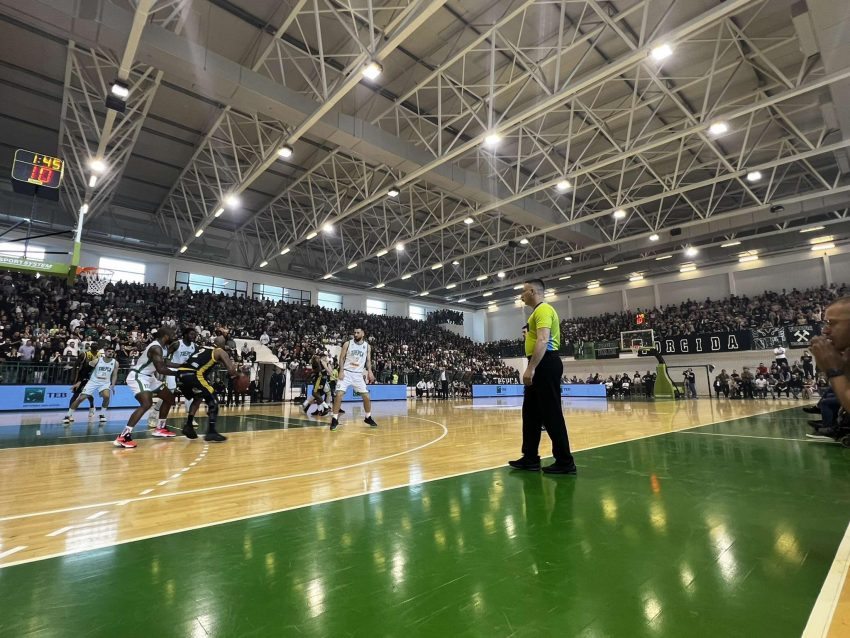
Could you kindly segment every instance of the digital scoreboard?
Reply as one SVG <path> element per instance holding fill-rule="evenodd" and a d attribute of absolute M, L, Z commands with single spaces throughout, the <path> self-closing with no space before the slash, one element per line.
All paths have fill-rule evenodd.
<path fill-rule="evenodd" d="M 37 186 L 54 189 L 59 188 L 64 172 L 64 163 L 63 159 L 21 149 L 15 151 L 12 172 L 12 179 L 21 182 Z"/>

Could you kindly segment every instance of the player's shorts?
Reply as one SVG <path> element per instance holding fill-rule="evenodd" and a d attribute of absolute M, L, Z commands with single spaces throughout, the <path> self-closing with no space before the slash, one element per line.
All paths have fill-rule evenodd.
<path fill-rule="evenodd" d="M 85 385 L 81 393 L 81 394 L 93 397 L 98 395 L 105 390 L 111 392 L 110 380 L 90 379 Z"/>
<path fill-rule="evenodd" d="M 358 372 L 345 371 L 343 377 L 337 381 L 336 388 L 336 393 L 338 394 L 346 392 L 349 387 L 352 387 L 356 394 L 368 394 L 369 391 L 363 374 Z"/>
<path fill-rule="evenodd" d="M 170 375 L 165 377 L 165 384 L 168 389 L 173 392 L 177 388 L 177 384 L 176 377 Z"/>
<path fill-rule="evenodd" d="M 211 384 L 200 374 L 191 368 L 190 370 L 180 370 L 175 378 L 177 386 L 187 401 L 199 396 L 203 398 L 209 406 L 213 402 L 217 401 L 215 391 Z"/>
<path fill-rule="evenodd" d="M 131 370 L 127 376 L 126 384 L 130 387 L 134 394 L 138 394 L 144 392 L 156 392 L 166 387 L 164 382 L 160 379 L 153 375 L 141 374 Z"/>
<path fill-rule="evenodd" d="M 320 374 L 315 376 L 312 380 L 313 389 L 312 391 L 313 395 L 319 395 L 327 391 L 326 384 L 326 380 L 324 376 Z"/>

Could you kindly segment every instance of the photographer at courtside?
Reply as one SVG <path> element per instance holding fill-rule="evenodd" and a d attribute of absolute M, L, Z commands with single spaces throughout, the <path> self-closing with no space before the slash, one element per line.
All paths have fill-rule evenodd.
<path fill-rule="evenodd" d="M 577 474 L 576 467 L 570 449 L 566 426 L 561 406 L 561 380 L 563 373 L 563 365 L 558 353 L 560 342 L 560 328 L 559 317 L 552 306 L 544 302 L 545 286 L 542 280 L 534 279 L 525 283 L 521 297 L 524 304 L 534 309 L 528 319 L 525 340 L 525 353 L 529 361 L 522 378 L 525 387 L 522 409 L 523 441 L 521 458 L 508 464 L 515 469 L 537 471 L 541 470 L 539 448 L 542 425 L 552 441 L 554 463 L 542 468 L 546 474 Z"/>

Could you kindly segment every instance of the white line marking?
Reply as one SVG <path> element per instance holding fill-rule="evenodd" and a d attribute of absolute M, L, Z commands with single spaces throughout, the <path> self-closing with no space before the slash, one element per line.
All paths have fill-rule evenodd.
<path fill-rule="evenodd" d="M 87 517 L 86 516 L 86 520 L 94 520 L 108 513 L 105 509 L 101 511 L 97 512 Z"/>
<path fill-rule="evenodd" d="M 333 472 L 342 471 L 380 462 L 418 451 L 438 442 L 447 436 L 449 430 L 441 423 L 418 417 L 409 417 L 433 423 L 441 427 L 443 431 L 438 437 L 418 446 L 392 454 L 347 465 L 286 475 L 275 476 L 217 485 L 133 498 L 121 503 L 134 502 L 216 491 L 251 485 L 261 484 L 319 475 Z M 106 507 L 117 504 L 114 500 L 98 503 L 69 507 L 4 517 L 0 517 L 0 522 L 59 513 L 83 510 L 98 507 Z M 161 481 L 158 486 L 165 485 L 169 481 Z"/>
<path fill-rule="evenodd" d="M 848 525 L 814 606 L 802 635 L 802 638 L 823 638 L 828 634 L 833 616 L 837 607 L 844 582 L 850 569 L 850 525 Z"/>
<path fill-rule="evenodd" d="M 144 495 L 148 494 L 154 491 L 153 488 L 149 488 L 140 492 L 139 494 L 143 496 Z"/>
<path fill-rule="evenodd" d="M 194 467 L 197 463 L 197 461 L 193 461 L 195 462 L 190 463 L 190 467 Z"/>
<path fill-rule="evenodd" d="M 177 479 L 175 478 L 179 478 L 183 475 L 182 474 L 180 471 L 172 476 L 170 480 Z"/>
<path fill-rule="evenodd" d="M 21 551 L 28 546 L 17 546 L 1 552 L 0 553 L 0 559 L 4 558 L 20 551 Z"/>
<path fill-rule="evenodd" d="M 50 537 L 54 537 L 62 534 L 73 529 L 73 526 L 66 526 L 46 534 L 46 536 Z"/>
<path fill-rule="evenodd" d="M 811 443 L 820 441 L 813 439 L 805 439 L 776 437 L 735 434 L 716 433 L 685 431 L 679 431 L 674 434 L 685 434 L 705 436 L 728 437 L 770 440 L 793 441 Z"/>
<path fill-rule="evenodd" d="M 267 511 L 261 513 L 244 515 L 218 521 L 158 532 L 146 535 L 93 545 L 83 549 L 68 550 L 7 563 L 0 565 L 0 569 L 7 567 L 79 553 L 134 542 L 240 521 L 294 510 L 382 492 L 471 474 L 499 469 L 506 469 L 506 463 L 439 476 L 423 480 L 384 487 L 360 492 Z M 584 451 L 647 439 L 682 431 L 678 429 L 640 436 L 630 439 L 592 446 L 576 451 Z M 749 415 L 733 417 L 697 426 L 690 425 L 682 429 L 692 429 L 696 427 L 702 427 L 770 414 L 790 409 L 790 407 L 783 407 L 777 410 L 767 410 Z M 445 429 L 444 424 L 420 417 L 408 416 L 406 417 L 439 425 Z M 51 511 L 17 516 L 24 519 L 29 516 L 47 514 Z M 98 505 L 81 506 L 71 509 L 82 509 Z M 6 520 L 0 517 L 0 521 Z"/>
<path fill-rule="evenodd" d="M 190 467 L 188 466 L 181 469 L 182 472 L 186 472 L 190 470 Z"/>

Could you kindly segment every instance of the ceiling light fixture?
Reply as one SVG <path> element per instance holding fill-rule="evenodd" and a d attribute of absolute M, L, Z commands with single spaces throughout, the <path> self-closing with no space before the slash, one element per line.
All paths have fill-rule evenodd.
<path fill-rule="evenodd" d="M 529 242 L 530 241 L 526 238 L 523 238 L 518 242 L 522 245 L 527 245 Z"/>
<path fill-rule="evenodd" d="M 467 299 L 465 298 L 461 298 L 456 301 L 459 303 L 463 303 L 467 301 Z"/>
<path fill-rule="evenodd" d="M 79 214 L 82 216 L 88 213 L 89 209 L 89 204 L 87 203 L 83 203 L 79 210 Z"/>
<path fill-rule="evenodd" d="M 382 249 L 376 253 L 376 257 L 380 257 L 385 255 L 388 254 L 388 249 L 384 248 L 386 249 Z"/>
<path fill-rule="evenodd" d="M 455 283 L 451 283 L 446 286 L 446 289 L 450 290 L 456 288 L 457 284 Z"/>
<path fill-rule="evenodd" d="M 488 292 L 484 292 L 482 296 L 485 297 L 493 296 L 491 295 L 494 294 L 490 291 L 486 291 Z"/>
<path fill-rule="evenodd" d="M 460 264 L 461 263 L 457 260 L 455 260 L 451 262 L 453 266 L 459 266 Z"/>
<path fill-rule="evenodd" d="M 216 218 L 220 217 L 223 213 L 224 212 L 224 208 L 219 206 L 219 207 L 215 209 L 214 213 L 214 217 Z"/>
<path fill-rule="evenodd" d="M 821 243 L 823 244 L 818 244 L 811 246 L 811 250 L 814 251 L 827 250 L 835 248 L 835 243 Z"/>
<path fill-rule="evenodd" d="M 652 242 L 658 241 L 660 238 L 661 237 L 657 234 L 655 233 L 651 235 L 650 235 L 648 239 Z"/>
<path fill-rule="evenodd" d="M 655 260 L 658 261 L 664 260 L 672 258 L 672 255 L 664 255 L 662 256 L 656 257 Z"/>
<path fill-rule="evenodd" d="M 306 237 L 307 240 L 310 240 L 315 238 L 319 234 L 315 231 L 311 231 Z"/>
<path fill-rule="evenodd" d="M 556 183 L 556 189 L 560 192 L 564 192 L 568 191 L 571 187 L 571 183 L 565 179 L 563 179 Z"/>
<path fill-rule="evenodd" d="M 91 171 L 97 174 L 103 173 L 106 169 L 106 165 L 104 161 L 100 159 L 92 159 L 89 163 L 89 167 Z"/>
<path fill-rule="evenodd" d="M 614 211 L 612 215 L 616 220 L 620 220 L 624 219 L 627 215 L 626 211 L 623 209 L 618 209 Z"/>
<path fill-rule="evenodd" d="M 323 275 L 322 279 L 325 280 L 330 279 L 333 275 L 332 273 L 328 273 L 324 275 Z"/>
<path fill-rule="evenodd" d="M 748 256 L 743 256 L 739 258 L 739 262 L 742 263 L 756 261 L 760 258 L 759 257 L 758 255 L 746 255 Z"/>
<path fill-rule="evenodd" d="M 126 100 L 129 96 L 129 87 L 127 83 L 121 80 L 114 80 L 110 88 L 110 93 L 116 97 L 122 100 Z"/>
<path fill-rule="evenodd" d="M 463 220 L 466 225 L 470 225 L 474 223 L 474 219 L 471 217 L 467 217 Z"/>
<path fill-rule="evenodd" d="M 444 267 L 442 263 L 436 263 L 431 266 L 431 270 L 437 270 Z"/>
<path fill-rule="evenodd" d="M 263 268 L 268 265 L 268 261 L 267 260 L 263 260 L 265 261 L 260 262 L 259 267 L 262 268 Z"/>
<path fill-rule="evenodd" d="M 330 222 L 328 222 L 324 224 L 322 228 L 323 232 L 328 233 L 332 233 L 334 229 L 334 225 Z"/>
<path fill-rule="evenodd" d="M 636 282 L 641 281 L 645 278 L 642 274 L 636 273 L 629 277 L 629 281 L 632 282 Z"/>
<path fill-rule="evenodd" d="M 280 255 L 284 255 L 288 254 L 291 250 L 289 247 L 285 247 L 280 251 Z"/>
<path fill-rule="evenodd" d="M 721 248 L 728 248 L 737 246 L 741 244 L 741 242 L 736 240 L 737 241 L 733 241 L 725 243 L 720 245 Z"/>
<path fill-rule="evenodd" d="M 810 239 L 808 243 L 815 244 L 820 244 L 834 241 L 834 235 L 825 235 Z"/>
<path fill-rule="evenodd" d="M 483 281 L 487 279 L 489 277 L 486 275 L 482 275 L 477 277 L 476 276 L 476 281 Z"/>
<path fill-rule="evenodd" d="M 98 179 L 97 175 L 92 174 L 89 179 L 88 184 L 89 188 L 93 188 L 96 186 Z"/>
<path fill-rule="evenodd" d="M 401 280 L 406 280 L 411 278 L 412 277 L 412 273 L 406 273 L 401 276 Z"/>
<path fill-rule="evenodd" d="M 356 262 L 351 262 L 347 267 L 348 271 L 349 270 L 356 268 L 358 265 L 358 263 Z"/>
<path fill-rule="evenodd" d="M 240 206 L 241 203 L 239 197 L 235 194 L 229 194 L 223 200 L 226 207 L 233 208 Z"/>
<path fill-rule="evenodd" d="M 203 235 L 204 231 L 204 229 L 203 228 L 199 228 L 195 233 L 195 237 L 198 238 Z"/>
<path fill-rule="evenodd" d="M 820 226 L 815 226 L 802 229 L 798 232 L 803 233 L 815 232 L 821 230 L 822 230 L 826 227 L 822 225 L 818 225 Z"/>
<path fill-rule="evenodd" d="M 567 280 L 571 278 L 571 275 L 566 275 L 558 278 L 559 281 Z"/>
<path fill-rule="evenodd" d="M 428 296 L 430 294 L 429 291 L 424 291 L 419 293 L 419 296 Z"/>
<path fill-rule="evenodd" d="M 484 145 L 492 148 L 498 145 L 502 138 L 499 134 L 494 132 L 495 133 L 490 133 L 485 136 L 484 141 Z"/>
<path fill-rule="evenodd" d="M 603 269 L 605 271 L 610 271 L 618 269 L 618 266 L 614 265 L 610 265 L 612 266 L 608 266 Z"/>
<path fill-rule="evenodd" d="M 593 282 L 589 282 L 586 286 L 588 290 L 596 289 L 600 287 L 600 283 L 595 281 Z"/>
<path fill-rule="evenodd" d="M 671 56 L 673 52 L 673 50 L 670 44 L 665 43 L 655 47 L 651 49 L 650 54 L 653 60 L 657 61 L 661 61 Z"/>
<path fill-rule="evenodd" d="M 363 72 L 364 77 L 370 80 L 374 80 L 378 78 L 383 71 L 383 66 L 375 60 L 371 61 L 364 67 Z"/>
<path fill-rule="evenodd" d="M 683 273 L 691 272 L 697 270 L 697 266 L 693 264 L 687 264 L 680 267 L 680 272 Z"/>
<path fill-rule="evenodd" d="M 399 188 L 395 186 L 393 186 L 388 189 L 388 193 L 387 193 L 389 197 L 394 198 L 398 196 L 400 192 Z"/>
<path fill-rule="evenodd" d="M 187 245 L 183 245 L 180 249 L 180 251 L 178 251 L 182 254 L 184 253 L 188 250 L 188 246 Z"/>
<path fill-rule="evenodd" d="M 496 274 L 498 278 L 503 279 L 506 277 L 506 273 L 504 271 L 500 271 Z"/>
<path fill-rule="evenodd" d="M 385 287 L 386 284 L 383 282 L 376 284 L 375 288 L 379 289 Z"/>
<path fill-rule="evenodd" d="M 294 153 L 293 148 L 287 145 L 283 145 L 279 150 L 278 148 L 278 154 L 280 158 L 286 159 L 291 157 Z"/>
<path fill-rule="evenodd" d="M 395 250 L 398 252 L 403 252 L 405 249 L 405 244 L 402 242 L 397 242 L 395 246 Z"/>
<path fill-rule="evenodd" d="M 573 259 L 573 257 L 571 256 L 567 256 L 563 258 L 565 259 L 563 260 L 568 261 L 572 261 Z"/>
<path fill-rule="evenodd" d="M 725 134 L 729 129 L 729 125 L 725 122 L 719 121 L 711 124 L 709 128 L 709 132 L 713 135 L 717 136 Z"/>
<path fill-rule="evenodd" d="M 746 180 L 750 183 L 759 181 L 762 177 L 762 173 L 759 171 L 752 171 L 746 174 Z"/>
<path fill-rule="evenodd" d="M 697 247 L 689 246 L 684 251 L 685 256 L 689 257 L 693 257 L 697 255 L 699 251 L 698 251 Z"/>
<path fill-rule="evenodd" d="M 519 284 L 514 286 L 513 285 L 513 290 L 519 290 L 523 288 L 524 288 L 524 284 Z"/>

